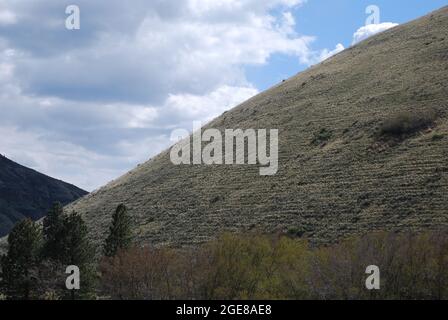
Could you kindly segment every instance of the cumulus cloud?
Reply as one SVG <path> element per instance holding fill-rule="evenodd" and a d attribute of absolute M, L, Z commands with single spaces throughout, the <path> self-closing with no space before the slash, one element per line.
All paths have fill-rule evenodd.
<path fill-rule="evenodd" d="M 373 35 L 384 31 L 394 27 L 398 25 L 397 23 L 385 22 L 386 23 L 375 24 L 371 24 L 364 26 L 360 28 L 354 33 L 352 45 L 356 44 L 364 40 Z"/>
<path fill-rule="evenodd" d="M 309 49 L 314 37 L 301 35 L 295 32 L 295 21 L 291 11 L 302 4 L 305 0 L 153 0 L 133 0 L 132 5 L 118 0 L 100 1 L 78 0 L 77 4 L 81 10 L 81 30 L 71 31 L 65 29 L 65 7 L 73 3 L 68 0 L 3 0 L 0 15 L 0 96 L 1 101 L 0 134 L 8 138 L 0 141 L 0 152 L 49 175 L 69 181 L 89 190 L 96 188 L 169 146 L 169 136 L 173 128 L 190 126 L 192 120 L 207 121 L 256 94 L 257 90 L 246 78 L 244 66 L 265 64 L 274 53 L 294 56 L 303 64 L 311 63 L 314 53 Z"/>
<path fill-rule="evenodd" d="M 364 26 L 360 28 L 354 33 L 353 37 L 352 46 L 366 39 L 371 36 L 389 29 L 399 25 L 396 23 L 385 22 L 387 23 L 371 24 Z M 321 62 L 328 59 L 336 54 L 345 50 L 344 45 L 339 42 L 333 50 L 328 49 L 324 49 L 319 52 L 315 52 L 309 60 L 313 64 Z"/>
<path fill-rule="evenodd" d="M 336 49 L 329 51 L 331 50 L 326 49 L 322 50 L 318 59 L 318 62 L 324 61 L 325 60 L 340 52 L 341 52 L 346 49 L 345 48 L 341 43 L 338 43 L 335 48 Z"/>
<path fill-rule="evenodd" d="M 201 96 L 189 94 L 170 95 L 165 106 L 164 111 L 172 115 L 181 114 L 183 119 L 189 121 L 200 121 L 204 123 L 208 122 L 225 111 L 257 94 L 258 90 L 253 87 L 240 87 L 222 86 L 206 95 Z M 202 112 L 206 109 L 207 113 Z"/>
<path fill-rule="evenodd" d="M 49 7 L 44 13 L 45 4 L 23 6 L 24 1 L 12 6 L 12 10 L 21 10 L 25 11 L 20 27 L 7 29 L 0 33 L 8 41 L 25 53 L 17 65 L 22 88 L 27 94 L 48 95 L 74 100 L 107 102 L 116 101 L 144 103 L 162 103 L 169 94 L 189 93 L 198 94 L 207 93 L 221 85 L 245 85 L 245 77 L 240 67 L 245 64 L 264 64 L 273 53 L 295 55 L 306 64 L 312 37 L 297 36 L 291 27 L 294 23 L 292 15 L 286 10 L 284 15 L 277 17 L 270 14 L 270 9 L 280 5 L 286 9 L 301 4 L 300 0 L 240 1 L 233 0 L 211 1 L 206 0 L 164 1 L 138 1 L 131 6 L 119 1 L 101 1 L 95 4 L 87 0 L 78 1 L 82 14 L 81 29 L 79 33 L 66 31 L 63 26 L 65 15 L 56 9 L 64 6 L 54 7 L 54 1 L 47 0 Z M 27 29 L 33 29 L 41 36 L 32 38 Z M 37 15 L 42 22 L 36 20 Z"/>

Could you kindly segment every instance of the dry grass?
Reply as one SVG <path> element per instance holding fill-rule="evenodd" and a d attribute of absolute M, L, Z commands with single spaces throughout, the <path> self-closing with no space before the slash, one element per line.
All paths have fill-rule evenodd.
<path fill-rule="evenodd" d="M 175 166 L 170 163 L 168 150 L 94 193 L 71 205 L 67 210 L 76 210 L 83 214 L 90 228 L 93 241 L 103 241 L 113 210 L 119 203 L 126 203 L 138 226 L 138 239 L 144 243 L 179 246 L 195 245 L 213 238 L 223 231 L 244 231 L 254 227 L 267 232 L 296 228 L 314 243 L 331 242 L 346 236 L 376 230 L 405 229 L 420 230 L 448 224 L 448 145 L 445 140 L 433 140 L 431 132 L 423 132 L 381 152 L 372 151 L 370 147 L 377 140 L 378 124 L 400 113 L 434 109 L 441 116 L 437 121 L 438 134 L 448 134 L 447 107 L 448 60 L 445 55 L 448 50 L 448 7 L 428 16 L 377 35 L 290 79 L 260 94 L 214 120 L 207 126 L 220 129 L 231 128 L 279 128 L 279 171 L 275 176 L 261 177 L 257 166 Z M 310 143 L 323 127 L 332 132 L 331 140 L 336 142 L 319 149 Z M 431 44 L 424 45 L 430 38 Z"/>

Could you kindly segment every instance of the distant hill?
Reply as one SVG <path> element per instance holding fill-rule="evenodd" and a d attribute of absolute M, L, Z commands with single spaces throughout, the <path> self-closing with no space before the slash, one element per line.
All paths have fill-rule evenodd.
<path fill-rule="evenodd" d="M 59 201 L 63 204 L 67 204 L 87 194 L 87 192 L 70 184 L 52 178 L 16 163 L 0 155 L 0 236 L 6 235 L 9 232 L 16 222 L 26 217 L 30 217 L 34 220 L 41 218 L 55 201 Z"/>
<path fill-rule="evenodd" d="M 114 209 L 119 203 L 125 203 L 134 217 L 138 238 L 142 243 L 165 244 L 180 246 L 199 243 L 211 239 L 226 230 L 243 232 L 254 228 L 270 232 L 283 231 L 307 238 L 316 243 L 331 242 L 347 236 L 377 230 L 422 230 L 448 224 L 448 6 L 440 10 L 372 37 L 258 95 L 214 120 L 206 127 L 221 128 L 279 128 L 279 170 L 275 176 L 260 176 L 258 166 L 226 165 L 211 166 L 197 165 L 174 166 L 169 160 L 169 149 L 97 191 L 67 207 L 83 214 L 95 241 L 103 240 Z"/>

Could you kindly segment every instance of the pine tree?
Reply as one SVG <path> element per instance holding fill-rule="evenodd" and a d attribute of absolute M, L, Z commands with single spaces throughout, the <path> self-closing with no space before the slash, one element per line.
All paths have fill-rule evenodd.
<path fill-rule="evenodd" d="M 4 292 L 9 299 L 22 299 L 27 300 L 33 298 L 33 292 L 37 283 L 37 268 L 39 261 L 39 252 L 41 248 L 41 233 L 39 227 L 29 218 L 18 223 L 11 232 L 8 237 L 8 253 L 1 258 L 2 280 L 1 284 Z"/>
<path fill-rule="evenodd" d="M 79 293 L 81 297 L 89 296 L 93 290 L 95 279 L 95 274 L 94 261 L 95 251 L 88 238 L 88 229 L 80 214 L 73 212 L 72 214 L 64 216 L 62 222 L 62 233 L 60 249 L 58 253 L 58 260 L 65 266 L 74 265 L 80 268 L 81 276 L 81 289 Z M 71 290 L 71 298 L 75 299 L 75 291 Z"/>
<path fill-rule="evenodd" d="M 88 239 L 88 231 L 85 223 L 81 216 L 75 212 L 72 213 L 63 217 L 62 224 L 62 229 L 63 237 L 61 237 L 61 252 L 58 254 L 60 261 L 67 265 L 77 265 L 79 266 L 92 261 L 93 255 L 93 248 Z"/>
<path fill-rule="evenodd" d="M 64 236 L 63 231 L 63 216 L 64 214 L 62 204 L 56 201 L 48 212 L 46 216 L 43 221 L 43 234 L 45 242 L 43 253 L 44 258 L 55 260 L 59 260 L 59 256 L 61 252 L 61 240 Z"/>
<path fill-rule="evenodd" d="M 119 250 L 123 249 L 127 249 L 131 246 L 132 242 L 132 234 L 131 217 L 128 215 L 126 205 L 120 204 L 117 208 L 115 212 L 112 217 L 112 225 L 110 226 L 109 233 L 104 245 L 104 255 L 107 257 L 111 257 L 116 255 Z"/>

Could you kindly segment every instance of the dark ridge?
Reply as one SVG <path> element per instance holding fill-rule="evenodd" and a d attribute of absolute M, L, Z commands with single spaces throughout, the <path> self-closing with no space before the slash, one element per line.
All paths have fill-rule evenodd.
<path fill-rule="evenodd" d="M 16 163 L 0 155 L 0 237 L 5 235 L 9 232 L 16 222 L 28 217 L 34 220 L 42 218 L 53 202 L 58 201 L 65 205 L 70 203 L 89 193 L 75 186 L 47 176 L 36 171 Z"/>

